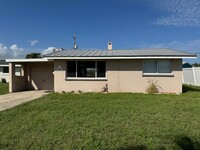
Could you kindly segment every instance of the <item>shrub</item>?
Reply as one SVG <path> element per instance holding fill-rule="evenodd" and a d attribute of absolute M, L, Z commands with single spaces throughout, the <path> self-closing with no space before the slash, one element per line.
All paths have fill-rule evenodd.
<path fill-rule="evenodd" d="M 183 84 L 182 89 L 183 93 L 190 92 L 200 92 L 200 86 L 191 85 Z"/>
<path fill-rule="evenodd" d="M 106 84 L 102 89 L 103 94 L 104 93 L 108 93 L 108 84 Z"/>
<path fill-rule="evenodd" d="M 80 90 L 78 90 L 78 92 L 79 94 L 84 93 Z"/>
<path fill-rule="evenodd" d="M 76 92 L 73 90 L 71 91 L 66 92 L 69 94 L 74 94 Z"/>
<path fill-rule="evenodd" d="M 4 78 L 2 78 L 1 81 L 2 83 L 6 83 L 6 79 Z"/>
<path fill-rule="evenodd" d="M 159 81 L 155 81 L 151 79 L 151 80 L 148 81 L 149 86 L 147 87 L 146 92 L 150 94 L 159 93 L 159 87 L 161 90 L 161 87 L 156 83 Z"/>

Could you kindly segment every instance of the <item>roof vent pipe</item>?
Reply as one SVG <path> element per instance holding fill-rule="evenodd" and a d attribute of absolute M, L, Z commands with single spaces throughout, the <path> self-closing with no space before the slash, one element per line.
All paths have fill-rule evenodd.
<path fill-rule="evenodd" d="M 55 48 L 54 47 L 53 52 L 56 52 L 64 50 L 63 48 Z"/>
<path fill-rule="evenodd" d="M 112 42 L 108 42 L 108 47 L 107 48 L 108 50 L 112 50 Z"/>

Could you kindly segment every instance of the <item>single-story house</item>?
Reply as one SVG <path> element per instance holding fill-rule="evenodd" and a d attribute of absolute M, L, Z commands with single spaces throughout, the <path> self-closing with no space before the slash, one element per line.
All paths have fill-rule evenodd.
<path fill-rule="evenodd" d="M 182 62 L 182 68 L 192 68 L 193 67 L 190 63 L 186 62 Z"/>
<path fill-rule="evenodd" d="M 0 81 L 3 79 L 7 80 L 5 81 L 8 82 L 9 80 L 9 64 L 4 60 L 0 60 Z"/>
<path fill-rule="evenodd" d="M 37 59 L 11 59 L 7 60 L 10 66 L 10 92 L 13 92 L 25 90 L 53 90 L 56 92 L 68 92 L 72 91 L 93 92 L 101 92 L 104 86 L 107 88 L 109 92 L 131 92 L 144 93 L 149 85 L 149 80 L 155 81 L 159 86 L 162 93 L 182 93 L 182 58 L 196 58 L 197 55 L 175 50 L 158 48 L 126 50 L 112 50 L 112 43 L 108 43 L 108 50 L 79 50 L 75 49 L 69 50 L 59 50 L 43 56 L 43 58 Z M 21 65 L 22 67 L 20 76 L 15 76 L 15 69 L 16 65 Z"/>
<path fill-rule="evenodd" d="M 8 63 L 4 60 L 0 60 L 0 82 L 3 78 L 4 79 L 7 81 L 5 82 L 9 82 L 9 63 Z M 19 65 L 17 66 L 16 67 L 16 74 L 19 75 L 21 66 Z"/>

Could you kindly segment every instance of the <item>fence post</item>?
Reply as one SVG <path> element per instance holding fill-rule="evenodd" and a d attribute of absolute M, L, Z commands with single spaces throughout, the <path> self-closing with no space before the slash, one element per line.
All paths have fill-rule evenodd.
<path fill-rule="evenodd" d="M 192 67 L 193 75 L 194 80 L 194 84 L 197 85 L 196 81 L 195 68 L 196 67 Z"/>
<path fill-rule="evenodd" d="M 182 73 L 182 83 L 185 83 L 184 79 L 183 70 Z"/>

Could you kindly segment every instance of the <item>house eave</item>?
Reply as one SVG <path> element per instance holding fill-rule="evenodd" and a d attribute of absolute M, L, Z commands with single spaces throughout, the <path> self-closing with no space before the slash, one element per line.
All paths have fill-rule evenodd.
<path fill-rule="evenodd" d="M 117 60 L 121 59 L 119 60 L 128 59 L 194 59 L 198 57 L 195 56 L 153 56 L 149 57 L 47 57 L 45 58 L 49 60 L 60 59 L 76 60 L 88 60 L 86 59 L 95 60 L 114 60 L 119 59 Z"/>
<path fill-rule="evenodd" d="M 11 63 L 17 63 L 30 62 L 46 62 L 51 61 L 49 59 L 45 58 L 39 58 L 35 59 L 6 59 L 6 62 Z"/>
<path fill-rule="evenodd" d="M 92 60 L 120 60 L 118 59 L 122 60 L 139 59 L 194 59 L 198 57 L 194 56 L 151 56 L 149 57 L 49 57 L 33 59 L 6 59 L 6 62 L 9 63 L 15 63 L 32 62 L 45 62 L 52 61 L 56 59 L 60 59 L 61 61 L 61 59 L 74 60 L 89 60 L 87 59 Z M 4 66 L 3 64 L 2 66 Z M 7 66 L 6 64 L 5 66 Z"/>

